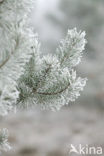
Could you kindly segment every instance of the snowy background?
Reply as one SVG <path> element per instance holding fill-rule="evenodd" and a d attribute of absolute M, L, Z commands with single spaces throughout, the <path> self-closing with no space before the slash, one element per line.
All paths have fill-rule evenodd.
<path fill-rule="evenodd" d="M 9 140 L 14 147 L 13 151 L 7 153 L 3 153 L 3 156 L 62 156 L 67 155 L 68 145 L 73 144 L 77 145 L 81 143 L 83 144 L 88 144 L 94 146 L 100 146 L 104 148 L 104 0 L 37 0 L 36 5 L 33 10 L 31 14 L 31 18 L 30 23 L 34 28 L 34 32 L 38 32 L 41 43 L 41 49 L 43 54 L 48 53 L 54 53 L 59 43 L 60 39 L 64 38 L 67 32 L 67 29 L 71 29 L 76 26 L 80 30 L 85 30 L 87 35 L 86 36 L 88 43 L 84 52 L 83 58 L 81 64 L 77 67 L 77 71 L 81 77 L 87 77 L 88 81 L 83 93 L 82 93 L 80 98 L 73 103 L 70 103 L 68 107 L 64 107 L 60 111 L 56 113 L 48 112 L 40 112 L 39 110 L 35 110 L 31 112 L 22 112 L 18 114 L 9 116 L 4 119 L 0 118 L 1 127 L 8 127 L 10 134 Z"/>

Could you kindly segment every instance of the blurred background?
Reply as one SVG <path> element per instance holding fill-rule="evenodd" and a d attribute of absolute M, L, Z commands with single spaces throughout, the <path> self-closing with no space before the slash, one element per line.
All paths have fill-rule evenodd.
<path fill-rule="evenodd" d="M 78 75 L 88 78 L 87 84 L 78 100 L 77 99 L 74 103 L 70 103 L 68 107 L 63 107 L 60 111 L 55 113 L 51 112 L 44 111 L 40 111 L 36 109 L 30 112 L 21 112 L 14 115 L 10 115 L 4 119 L 5 118 L 0 118 L 1 126 L 9 128 L 10 135 L 9 139 L 10 143 L 14 146 L 12 151 L 7 153 L 3 153 L 3 156 L 67 156 L 71 155 L 68 151 L 71 144 L 77 145 L 82 144 L 83 146 L 87 144 L 90 146 L 100 146 L 104 149 L 104 0 L 37 0 L 36 5 L 33 10 L 31 14 L 31 18 L 30 23 L 34 28 L 34 32 L 38 32 L 41 45 L 41 50 L 43 54 L 51 53 L 55 53 L 56 48 L 59 44 L 60 39 L 64 38 L 67 32 L 67 29 L 71 29 L 75 27 L 79 30 L 86 30 L 86 37 L 88 42 L 85 50 L 83 55 L 82 62 L 78 65 L 77 70 Z M 76 154 L 72 155 L 76 156 Z"/>

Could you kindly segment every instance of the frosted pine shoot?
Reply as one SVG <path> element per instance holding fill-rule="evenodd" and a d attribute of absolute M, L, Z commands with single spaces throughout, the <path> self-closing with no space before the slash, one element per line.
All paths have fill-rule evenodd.
<path fill-rule="evenodd" d="M 34 53 L 31 59 L 27 65 L 26 64 L 25 73 L 20 77 L 18 85 L 18 89 L 20 93 L 17 104 L 20 108 L 28 108 L 35 105 L 39 105 L 44 109 L 59 110 L 63 105 L 67 105 L 70 101 L 75 101 L 76 97 L 77 99 L 80 94 L 80 90 L 81 92 L 86 83 L 86 78 L 81 78 L 76 76 L 76 71 L 73 70 L 74 66 L 76 66 L 80 61 L 82 56 L 82 52 L 84 49 L 86 43 L 85 36 L 85 32 L 77 32 L 77 31 L 76 27 L 75 29 L 69 30 L 65 39 L 61 41 L 61 43 L 59 47 L 56 51 L 56 55 L 47 55 L 42 57 L 42 58 L 39 56 L 40 52 L 40 45 L 37 40 L 36 43 Z"/>

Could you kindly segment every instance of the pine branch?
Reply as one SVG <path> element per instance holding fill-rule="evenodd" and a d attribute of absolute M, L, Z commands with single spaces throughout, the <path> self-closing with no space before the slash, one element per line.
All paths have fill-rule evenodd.
<path fill-rule="evenodd" d="M 77 65 L 78 65 L 81 60 L 82 55 L 82 51 L 84 50 L 86 42 L 85 36 L 85 32 L 84 32 L 79 31 L 78 33 L 76 28 L 75 28 L 71 30 L 68 30 L 68 32 L 66 38 L 60 42 L 60 45 L 58 49 L 57 50 L 57 55 L 59 59 L 61 66 L 65 67 L 66 66 L 70 69 L 71 69 Z"/>
<path fill-rule="evenodd" d="M 6 129 L 2 129 L 4 130 L 0 130 L 0 151 L 8 151 L 12 148 L 11 147 L 8 142 L 8 130 Z"/>
<path fill-rule="evenodd" d="M 18 96 L 18 90 L 16 89 L 17 81 L 23 73 L 24 72 L 26 63 L 29 62 L 30 58 L 31 58 L 33 53 L 34 53 L 34 49 L 32 47 L 36 46 L 37 43 L 36 38 L 31 29 L 27 28 L 26 20 L 27 16 L 27 15 L 32 7 L 32 0 L 28 2 L 26 1 L 28 0 L 22 0 L 19 4 L 19 0 L 3 0 L 2 6 L 1 4 L 0 7 L 0 36 L 2 36 L 0 42 L 0 115 L 6 115 L 12 108 L 15 104 Z"/>
<path fill-rule="evenodd" d="M 19 105 L 20 109 L 21 107 L 26 108 L 31 107 L 32 103 L 33 105 L 35 104 L 36 105 L 40 104 L 41 107 L 47 109 L 51 109 L 53 110 L 58 109 L 62 106 L 69 103 L 69 101 L 73 101 L 74 100 L 81 94 L 78 93 L 82 90 L 86 83 L 86 79 L 76 78 L 76 74 L 74 71 L 70 71 L 68 67 L 63 68 L 58 60 L 56 56 L 50 56 L 49 55 L 44 57 L 39 61 L 41 62 L 38 69 L 38 65 L 31 64 L 33 65 L 31 68 L 32 68 L 34 72 L 30 73 L 30 64 L 27 64 L 27 67 L 25 73 L 21 79 L 19 83 L 20 97 L 20 98 L 17 105 Z M 33 68 L 37 66 L 37 70 L 36 68 Z M 29 104 L 29 103 L 31 103 L 30 107 Z M 34 62 L 34 58 L 33 61 Z M 59 100 L 60 98 L 60 102 Z"/>

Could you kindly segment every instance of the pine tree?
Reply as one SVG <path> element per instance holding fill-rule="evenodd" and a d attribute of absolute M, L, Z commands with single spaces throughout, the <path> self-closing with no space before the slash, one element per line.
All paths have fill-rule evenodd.
<path fill-rule="evenodd" d="M 56 55 L 47 55 L 42 57 L 40 49 L 40 44 L 38 40 L 38 35 L 34 34 L 32 29 L 28 27 L 28 23 L 27 21 L 29 13 L 30 12 L 34 2 L 34 0 L 0 0 L 0 115 L 7 115 L 10 111 L 14 111 L 16 109 L 27 109 L 32 107 L 36 105 L 43 109 L 59 110 L 63 105 L 68 105 L 69 101 L 73 101 L 81 94 L 78 92 L 82 91 L 86 83 L 86 79 L 84 78 L 76 77 L 76 72 L 73 68 L 80 62 L 82 56 L 82 52 L 84 49 L 86 43 L 85 36 L 85 32 L 77 32 L 76 28 L 69 30 L 65 39 L 61 41 L 59 46 L 56 51 Z M 0 130 L 0 150 L 6 150 L 11 149 L 7 141 L 8 133 L 7 129 Z"/>

